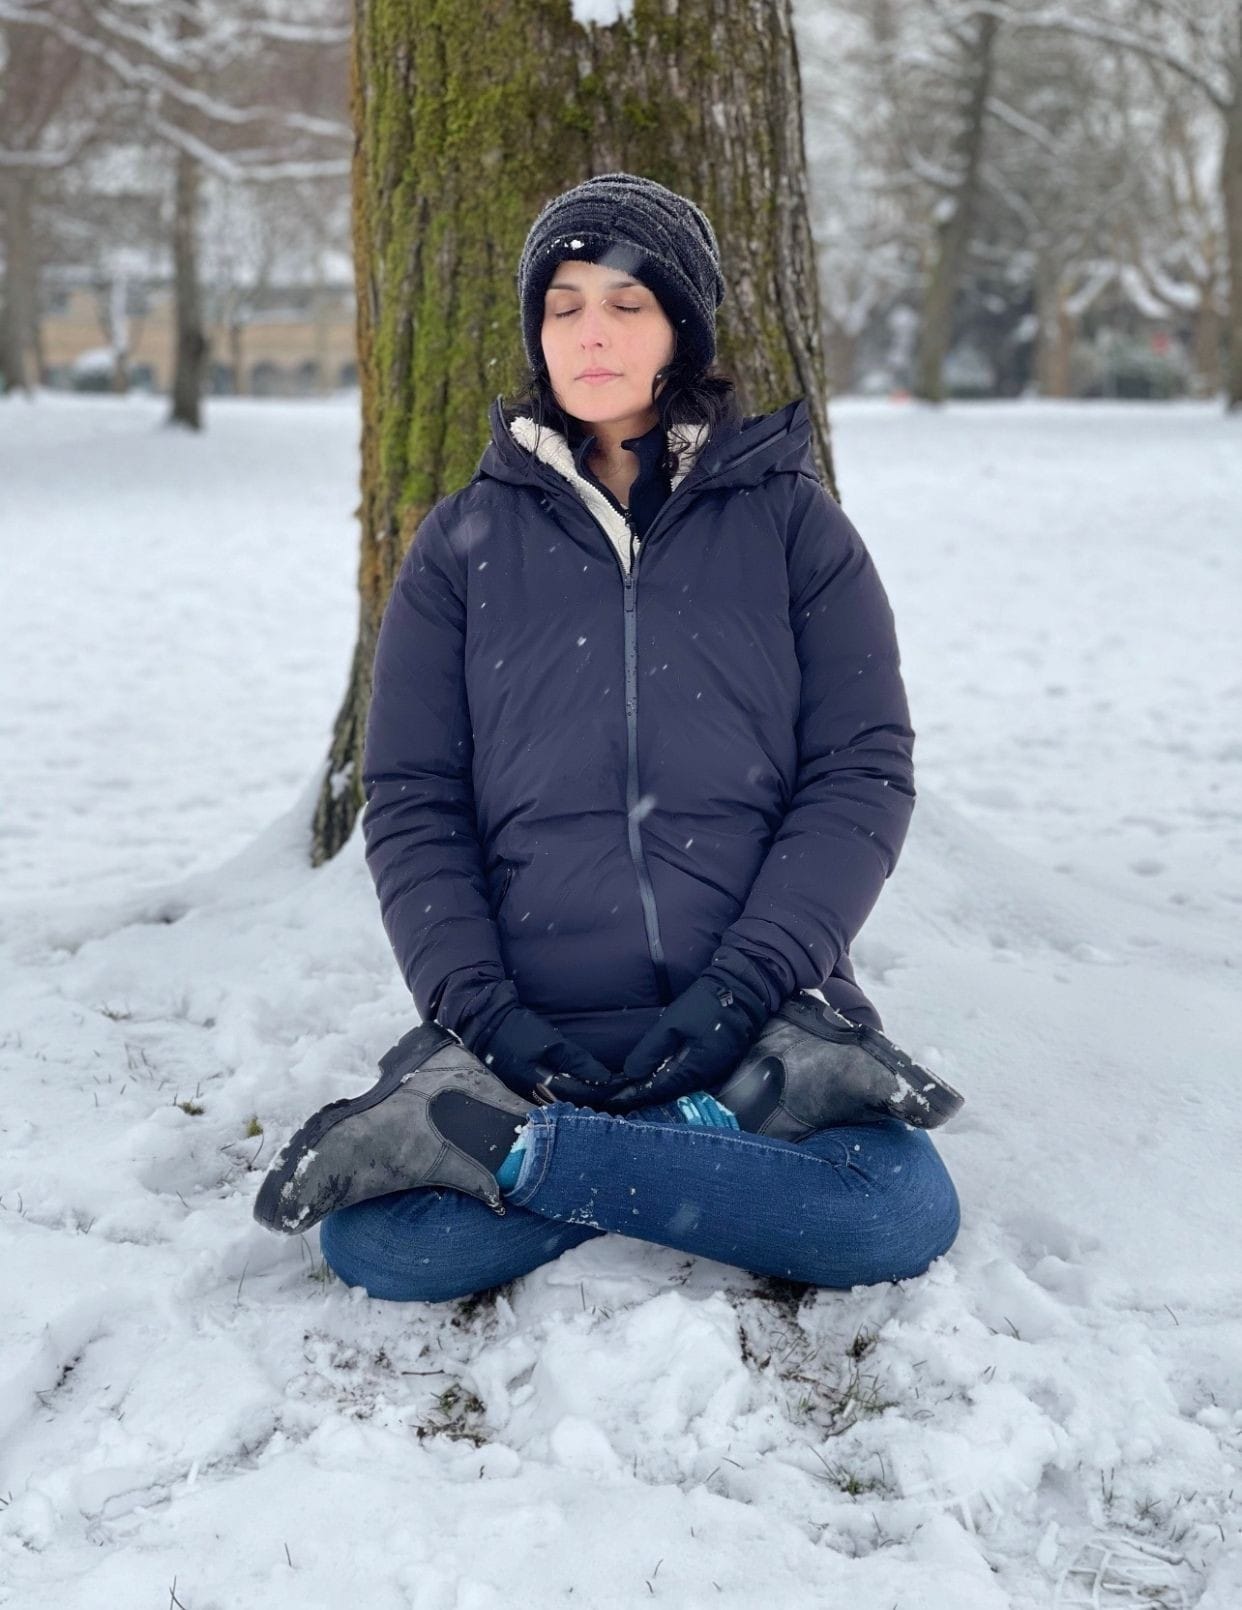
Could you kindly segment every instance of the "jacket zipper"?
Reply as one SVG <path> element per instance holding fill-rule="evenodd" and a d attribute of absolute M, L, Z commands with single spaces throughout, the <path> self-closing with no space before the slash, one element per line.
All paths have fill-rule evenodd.
<path fill-rule="evenodd" d="M 636 584 L 641 552 L 650 542 L 653 534 L 663 521 L 669 506 L 684 489 L 678 486 L 658 512 L 641 544 L 636 544 L 637 534 L 630 511 L 626 509 L 623 514 L 630 533 L 630 565 L 627 572 L 613 542 L 595 516 L 586 511 L 599 527 L 622 578 L 624 602 L 624 628 L 625 705 L 627 727 L 627 841 L 638 885 L 650 958 L 653 966 L 662 1005 L 668 1005 L 673 997 L 661 935 L 654 891 L 642 841 L 640 824 L 636 812 L 640 797 L 638 773 L 637 710 Z M 585 504 L 566 486 L 563 490 L 585 508 Z"/>
<path fill-rule="evenodd" d="M 631 564 L 628 572 L 622 571 L 624 593 L 625 703 L 627 726 L 627 781 L 626 794 L 628 843 L 637 878 L 648 945 L 662 1005 L 670 1004 L 672 994 L 660 930 L 654 890 L 645 855 L 637 809 L 640 800 L 638 771 L 637 706 L 636 586 L 641 547 L 636 551 L 636 532 L 631 514 L 627 509 L 625 516 L 630 535 Z M 620 568 L 620 558 L 614 553 Z"/>

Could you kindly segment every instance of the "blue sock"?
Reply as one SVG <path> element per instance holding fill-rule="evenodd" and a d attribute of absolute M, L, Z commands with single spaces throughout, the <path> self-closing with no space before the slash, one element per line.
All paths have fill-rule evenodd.
<path fill-rule="evenodd" d="M 706 1092 L 697 1092 L 678 1099 L 676 1104 L 685 1122 L 692 1127 L 711 1127 L 738 1131 L 740 1127 L 734 1113 Z M 512 1190 L 517 1184 L 527 1146 L 528 1127 L 524 1126 L 496 1172 L 496 1178 L 502 1192 Z"/>
<path fill-rule="evenodd" d="M 502 1192 L 512 1190 L 517 1184 L 526 1148 L 527 1126 L 524 1126 L 496 1172 L 496 1178 Z"/>
<path fill-rule="evenodd" d="M 706 1092 L 700 1091 L 678 1099 L 676 1104 L 686 1123 L 696 1127 L 715 1127 L 738 1131 L 740 1127 L 734 1113 Z"/>

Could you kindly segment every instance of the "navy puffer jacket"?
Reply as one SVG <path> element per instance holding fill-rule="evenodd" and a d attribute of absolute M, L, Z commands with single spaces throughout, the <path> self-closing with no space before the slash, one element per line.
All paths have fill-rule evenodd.
<path fill-rule="evenodd" d="M 815 472 L 805 400 L 737 425 L 694 430 L 668 497 L 640 543 L 615 505 L 578 473 L 565 438 L 522 417 L 506 425 L 498 397 L 490 408 L 492 438 L 469 485 L 439 501 L 423 520 L 398 575 L 379 633 L 364 761 L 366 854 L 389 937 L 420 1016 L 455 1030 L 508 977 L 522 1000 L 615 1070 L 665 1006 L 697 977 L 722 943 L 743 952 L 777 987 L 772 1001 L 815 987 L 850 1017 L 881 1024 L 853 977 L 848 950 L 898 860 L 913 808 L 912 733 L 890 603 L 862 540 Z"/>

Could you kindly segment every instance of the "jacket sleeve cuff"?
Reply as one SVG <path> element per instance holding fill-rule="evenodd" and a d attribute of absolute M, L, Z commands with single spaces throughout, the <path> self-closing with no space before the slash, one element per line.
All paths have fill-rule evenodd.
<path fill-rule="evenodd" d="M 498 981 L 490 981 L 469 995 L 458 1009 L 456 1023 L 448 1024 L 441 1014 L 436 1018 L 442 1026 L 450 1028 L 475 1055 L 482 1053 L 502 1020 L 519 1004 L 516 988 L 512 980 L 505 978 Z"/>
<path fill-rule="evenodd" d="M 772 1015 L 789 995 L 794 994 L 794 987 L 785 988 L 782 975 L 775 966 L 740 950 L 735 946 L 721 944 L 712 956 L 712 964 L 739 979 L 760 996 L 766 1003 L 768 1016 Z"/>

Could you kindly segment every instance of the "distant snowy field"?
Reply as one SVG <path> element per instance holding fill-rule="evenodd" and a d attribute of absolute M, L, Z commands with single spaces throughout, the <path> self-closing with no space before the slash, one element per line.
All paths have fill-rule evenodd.
<path fill-rule="evenodd" d="M 263 1170 L 285 1135 L 317 1105 L 370 1083 L 376 1058 L 412 1021 L 357 842 L 317 873 L 303 860 L 309 810 L 354 640 L 358 405 L 212 401 L 201 440 L 161 431 L 161 403 L 48 395 L 0 404 L 0 1606 L 89 1610 L 183 1610 L 505 1610 L 526 1605 L 991 1610 L 1242 1606 L 1241 920 L 1242 909 L 1242 424 L 1205 405 L 955 404 L 937 412 L 859 400 L 832 409 L 842 500 L 874 556 L 895 609 L 914 719 L 920 798 L 902 861 L 854 953 L 893 1037 L 965 1090 L 969 1105 L 938 1140 L 964 1200 L 960 1241 L 925 1277 L 901 1285 L 799 1296 L 733 1270 L 612 1236 L 589 1244 L 482 1304 L 376 1304 L 326 1278 L 314 1234 L 286 1243 L 254 1227 L 249 1208 Z"/>

